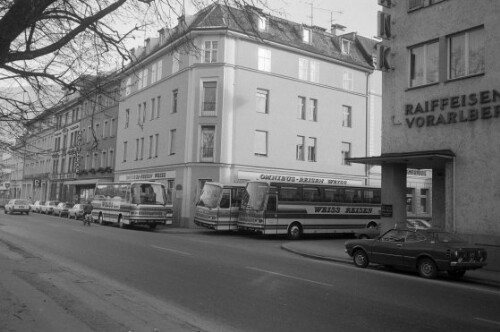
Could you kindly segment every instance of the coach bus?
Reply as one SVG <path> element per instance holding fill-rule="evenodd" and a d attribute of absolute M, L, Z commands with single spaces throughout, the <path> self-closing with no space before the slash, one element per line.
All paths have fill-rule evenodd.
<path fill-rule="evenodd" d="M 215 182 L 206 182 L 202 190 L 199 200 L 196 204 L 194 221 L 196 225 L 219 231 L 237 230 L 237 224 L 238 214 L 241 203 L 242 196 L 245 190 L 245 184 L 241 183 L 224 184 Z"/>
<path fill-rule="evenodd" d="M 381 188 L 334 186 L 319 184 L 270 182 L 257 180 L 248 182 L 239 213 L 237 225 L 238 229 L 254 231 L 263 234 L 284 234 L 295 241 L 305 234 L 334 233 L 354 233 L 355 230 L 367 227 L 377 227 L 380 220 L 381 200 Z"/>
<path fill-rule="evenodd" d="M 160 183 L 143 181 L 135 182 L 101 183 L 96 185 L 92 202 L 92 220 L 101 224 L 105 224 L 109 223 L 117 225 L 121 228 L 125 228 L 132 225 L 146 225 L 153 229 L 158 225 L 165 225 L 172 224 L 172 198 L 167 195 L 164 185 Z"/>

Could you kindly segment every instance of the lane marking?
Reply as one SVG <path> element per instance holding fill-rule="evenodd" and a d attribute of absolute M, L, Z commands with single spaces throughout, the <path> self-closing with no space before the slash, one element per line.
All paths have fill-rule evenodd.
<path fill-rule="evenodd" d="M 331 284 L 316 281 L 308 279 L 298 277 L 280 273 L 262 269 L 254 267 L 246 267 L 249 269 L 265 273 L 282 277 L 300 281 L 311 283 L 323 286 L 332 287 L 334 286 Z"/>
<path fill-rule="evenodd" d="M 500 326 L 500 322 L 486 319 L 478 317 L 473 318 L 476 320 L 477 320 L 492 324 Z"/>
<path fill-rule="evenodd" d="M 151 245 L 151 247 L 157 249 L 171 252 L 187 256 L 192 256 L 192 254 L 187 252 L 177 250 L 168 248 L 166 248 L 154 245 Z"/>

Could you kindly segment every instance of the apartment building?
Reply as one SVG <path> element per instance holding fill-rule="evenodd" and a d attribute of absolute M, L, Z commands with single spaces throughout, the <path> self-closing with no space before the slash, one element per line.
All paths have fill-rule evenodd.
<path fill-rule="evenodd" d="M 122 99 L 119 106 L 115 177 L 117 181 L 144 179 L 162 182 L 168 187 L 174 202 L 174 224 L 193 228 L 193 207 L 205 181 L 238 182 L 254 179 L 282 179 L 286 181 L 313 181 L 364 186 L 370 184 L 370 174 L 373 168 L 347 162 L 345 158 L 355 155 L 371 155 L 380 149 L 380 130 L 376 124 L 380 122 L 381 88 L 373 78 L 372 49 L 375 43 L 354 34 L 339 34 L 338 25 L 332 31 L 296 23 L 272 16 L 257 8 L 249 7 L 237 9 L 216 3 L 191 16 L 179 18 L 179 24 L 173 29 L 160 30 L 158 38 L 147 39 L 145 46 L 135 50 L 135 59 L 125 71 L 122 83 Z"/>
<path fill-rule="evenodd" d="M 500 12 L 500 2 L 491 0 L 412 0 L 388 1 L 379 1 L 384 6 L 379 18 L 381 36 L 385 38 L 380 49 L 380 65 L 383 70 L 382 155 L 375 157 L 350 159 L 354 161 L 382 165 L 382 200 L 386 207 L 384 223 L 388 226 L 403 222 L 406 217 L 406 168 L 421 169 L 432 169 L 432 220 L 434 225 L 459 234 L 475 242 L 498 245 L 500 241 L 500 229 L 497 222 L 500 212 L 498 183 L 500 176 L 495 170 L 500 162 L 500 93 L 499 83 L 500 63 L 496 57 L 500 47 L 500 28 L 497 23 Z"/>

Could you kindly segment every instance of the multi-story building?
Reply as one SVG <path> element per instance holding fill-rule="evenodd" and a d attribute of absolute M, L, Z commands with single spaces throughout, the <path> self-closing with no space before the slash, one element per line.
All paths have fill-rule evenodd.
<path fill-rule="evenodd" d="M 205 181 L 237 182 L 246 180 L 279 178 L 290 181 L 314 181 L 358 185 L 370 184 L 369 176 L 372 170 L 362 165 L 345 162 L 350 155 L 371 154 L 380 145 L 376 125 L 380 111 L 380 88 L 372 77 L 373 71 L 372 54 L 355 34 L 338 35 L 336 28 L 329 32 L 324 29 L 299 24 L 271 16 L 256 8 L 237 9 L 215 3 L 191 17 L 180 17 L 178 26 L 171 30 L 161 30 L 159 37 L 147 40 L 145 47 L 135 51 L 136 57 L 124 73 L 117 140 L 115 180 L 146 179 L 164 182 L 174 196 L 174 224 L 192 227 L 193 209 L 201 188 Z"/>
<path fill-rule="evenodd" d="M 383 220 L 386 225 L 403 222 L 406 217 L 406 169 L 432 169 L 432 221 L 434 225 L 457 233 L 476 242 L 499 245 L 500 241 L 500 228 L 497 221 L 500 213 L 498 181 L 500 176 L 496 170 L 500 162 L 500 95 L 499 81 L 500 65 L 497 54 L 500 49 L 500 28 L 497 22 L 500 15 L 500 2 L 491 0 L 468 1 L 464 0 L 407 0 L 393 1 L 381 1 L 384 7 L 379 15 L 381 36 L 385 38 L 382 44 L 379 62 L 384 71 L 383 78 L 382 155 L 370 158 L 354 158 L 358 161 L 382 165 L 382 200 L 386 207 Z"/>

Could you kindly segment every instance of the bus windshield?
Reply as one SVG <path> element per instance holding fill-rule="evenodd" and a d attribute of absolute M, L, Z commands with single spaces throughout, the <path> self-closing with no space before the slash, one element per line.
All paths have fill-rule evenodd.
<path fill-rule="evenodd" d="M 213 184 L 205 183 L 202 193 L 197 204 L 199 206 L 204 206 L 210 208 L 216 208 L 223 189 L 219 186 Z"/>
<path fill-rule="evenodd" d="M 264 207 L 267 191 L 268 193 L 269 185 L 266 183 L 251 182 L 247 184 L 247 185 L 245 194 L 242 201 L 242 206 L 251 208 L 255 210 L 262 210 Z"/>
<path fill-rule="evenodd" d="M 164 186 L 159 183 L 133 183 L 131 187 L 132 199 L 132 204 L 164 205 L 166 204 L 166 195 L 165 191 Z"/>

